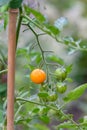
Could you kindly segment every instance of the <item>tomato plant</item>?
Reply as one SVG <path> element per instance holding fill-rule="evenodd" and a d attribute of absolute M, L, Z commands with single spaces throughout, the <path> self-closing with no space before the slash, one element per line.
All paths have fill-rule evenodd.
<path fill-rule="evenodd" d="M 48 130 L 50 129 L 49 124 L 54 120 L 54 118 L 57 123 L 57 125 L 53 124 L 52 127 L 54 129 L 62 130 L 66 129 L 79 130 L 87 129 L 87 125 L 86 118 L 84 117 L 76 122 L 74 119 L 72 114 L 66 112 L 68 108 L 67 106 L 74 101 L 79 99 L 87 88 L 87 83 L 81 85 L 74 89 L 70 90 L 70 87 L 68 91 L 68 89 L 71 85 L 70 84 L 71 78 L 70 80 L 69 75 L 72 69 L 72 64 L 68 65 L 65 63 L 64 59 L 63 59 L 55 54 L 52 49 L 50 50 L 43 46 L 42 42 L 40 38 L 48 35 L 58 43 L 67 47 L 71 52 L 75 52 L 78 50 L 83 51 L 87 51 L 87 47 L 85 46 L 80 45 L 80 41 L 75 41 L 72 37 L 64 35 L 62 35 L 65 26 L 68 25 L 67 19 L 65 17 L 61 17 L 56 20 L 55 20 L 53 24 L 51 24 L 45 16 L 39 11 L 34 9 L 28 5 L 27 5 L 23 3 L 19 8 L 19 13 L 17 25 L 16 38 L 16 59 L 18 63 L 17 70 L 17 75 L 20 71 L 21 74 L 19 83 L 15 85 L 15 109 L 14 118 L 15 128 L 21 126 L 22 128 L 20 129 L 40 130 L 44 130 L 44 129 Z M 1 103 L 0 112 L 1 116 L 0 117 L 0 127 L 6 127 L 7 123 L 6 118 L 6 95 L 5 93 L 7 89 L 7 71 L 8 71 L 6 59 L 8 59 L 3 54 L 1 58 L 0 56 L 0 99 Z M 5 5 L 0 9 L 1 11 L 2 16 L 0 16 L 0 20 L 4 20 L 4 28 L 5 30 L 8 24 L 8 10 L 9 6 L 15 8 L 17 7 L 16 3 L 17 1 L 13 5 L 12 0 L 10 4 L 11 5 Z M 28 38 L 29 36 L 28 42 L 25 46 L 21 47 L 18 47 L 19 39 L 18 41 L 21 25 L 24 33 L 29 31 L 29 33 Z M 34 40 L 30 39 L 33 34 Z M 9 3 L 10 1 L 6 1 L 4 2 Z M 48 44 L 46 41 L 45 39 L 45 43 Z M 1 114 L 2 112 L 3 110 L 3 114 Z M 20 5 L 20 0 L 19 3 Z"/>

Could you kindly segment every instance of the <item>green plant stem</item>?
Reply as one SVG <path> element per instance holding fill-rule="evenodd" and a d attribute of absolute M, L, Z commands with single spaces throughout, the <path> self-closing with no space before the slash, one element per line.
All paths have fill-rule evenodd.
<path fill-rule="evenodd" d="M 43 61 L 46 66 L 47 74 L 47 82 L 49 82 L 48 69 L 48 67 L 46 63 L 45 56 L 44 57 L 45 50 L 44 52 L 41 46 L 39 41 L 39 37 L 37 33 L 33 30 L 31 26 L 28 24 L 28 26 L 35 36 L 37 41 L 37 43 L 40 49 L 42 56 Z"/>
<path fill-rule="evenodd" d="M 77 123 L 66 114 L 59 108 L 59 109 L 49 105 L 40 103 L 35 101 L 33 101 L 26 99 L 18 97 L 15 99 L 18 100 L 31 103 L 34 104 L 42 106 L 45 106 L 57 112 L 58 113 L 62 114 L 66 119 L 70 120 L 73 124 L 79 128 L 79 130 L 83 130 L 81 127 L 81 125 Z"/>
<path fill-rule="evenodd" d="M 21 105 L 16 112 L 14 117 L 16 118 L 22 107 L 22 105 Z"/>
<path fill-rule="evenodd" d="M 38 105 L 42 106 L 40 105 L 44 106 L 45 105 L 37 102 L 36 102 L 26 99 L 18 97 L 17 96 L 16 100 L 19 100 L 27 102 Z"/>
<path fill-rule="evenodd" d="M 0 74 L 4 73 L 8 71 L 8 69 L 7 69 L 0 71 Z"/>
<path fill-rule="evenodd" d="M 64 41 L 63 40 L 58 38 L 50 33 L 45 29 L 43 28 L 45 27 L 42 27 L 31 19 L 31 18 L 26 15 L 23 15 L 21 16 L 27 20 L 32 23 L 38 28 L 42 31 L 50 36 L 58 42 L 64 44 L 65 45 Z M 67 46 L 72 48 L 76 50 L 74 51 L 87 51 L 87 49 L 76 46 L 76 47 L 70 44 L 67 45 Z M 26 23 L 26 25 L 27 25 L 27 24 Z"/>
<path fill-rule="evenodd" d="M 22 7 L 20 7 L 19 10 L 19 18 L 17 27 L 16 34 L 16 49 L 17 47 L 19 36 L 21 26 L 22 20 L 23 17 L 21 16 L 23 11 L 22 12 Z"/>
<path fill-rule="evenodd" d="M 79 130 L 83 130 L 79 124 L 77 123 L 66 114 L 62 111 L 61 110 L 61 114 L 69 120 L 79 128 Z"/>
<path fill-rule="evenodd" d="M 2 57 L 2 60 L 1 60 L 5 68 L 7 66 L 6 62 L 6 58 L 0 48 L 0 53 Z"/>

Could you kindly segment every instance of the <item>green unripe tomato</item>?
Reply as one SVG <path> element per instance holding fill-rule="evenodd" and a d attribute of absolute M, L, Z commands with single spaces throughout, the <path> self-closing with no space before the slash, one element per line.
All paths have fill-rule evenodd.
<path fill-rule="evenodd" d="M 59 82 L 58 84 L 57 82 L 56 88 L 57 86 L 57 91 L 62 94 L 62 93 L 66 92 L 67 88 L 66 84 L 61 82 Z"/>
<path fill-rule="evenodd" d="M 49 95 L 48 98 L 49 101 L 53 101 L 52 102 L 57 100 L 58 96 L 56 93 L 53 93 Z"/>
<path fill-rule="evenodd" d="M 55 75 L 57 80 L 62 81 L 64 81 L 67 76 L 67 73 L 65 68 L 57 68 L 55 71 Z"/>

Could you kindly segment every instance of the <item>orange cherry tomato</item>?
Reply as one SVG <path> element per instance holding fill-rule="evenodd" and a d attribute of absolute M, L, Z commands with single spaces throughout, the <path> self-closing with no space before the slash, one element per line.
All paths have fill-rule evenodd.
<path fill-rule="evenodd" d="M 39 84 L 43 83 L 46 79 L 46 73 L 41 69 L 35 69 L 31 72 L 30 77 L 31 81 L 37 84 Z"/>

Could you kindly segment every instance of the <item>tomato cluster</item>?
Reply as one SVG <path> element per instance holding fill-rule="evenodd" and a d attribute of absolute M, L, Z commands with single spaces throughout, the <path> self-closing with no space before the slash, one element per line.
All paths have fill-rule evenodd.
<path fill-rule="evenodd" d="M 47 77 L 46 74 L 47 73 L 43 70 L 38 68 L 36 69 L 35 69 L 31 72 L 30 77 L 31 81 L 36 84 L 41 84 L 41 86 L 39 90 L 40 90 L 41 97 L 40 98 L 45 102 L 50 102 L 48 101 L 53 102 L 57 101 L 58 97 L 58 93 L 62 94 L 66 92 L 67 88 L 66 83 L 65 85 L 65 80 L 67 76 L 67 73 L 65 68 L 57 68 L 54 73 L 54 74 L 56 81 L 55 85 L 55 89 L 53 90 L 49 87 L 49 83 L 45 82 Z"/>

